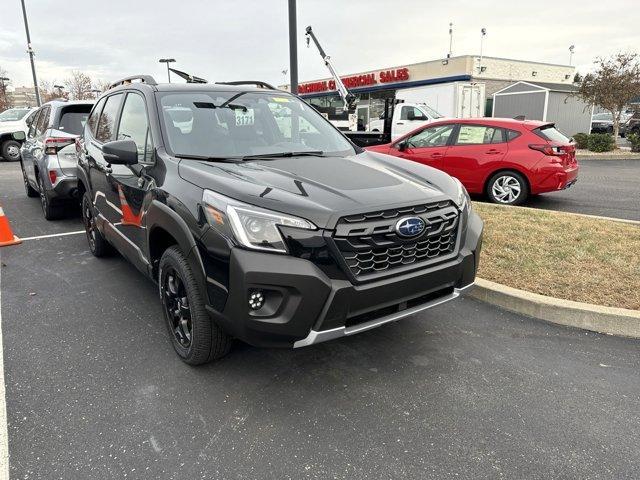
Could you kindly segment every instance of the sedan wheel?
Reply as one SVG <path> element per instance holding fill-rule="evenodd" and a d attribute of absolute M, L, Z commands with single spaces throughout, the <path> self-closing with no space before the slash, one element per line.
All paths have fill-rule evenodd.
<path fill-rule="evenodd" d="M 20 153 L 20 143 L 14 140 L 9 140 L 2 143 L 1 154 L 4 159 L 8 161 L 19 161 L 21 156 Z"/>
<path fill-rule="evenodd" d="M 494 176 L 489 183 L 487 191 L 489 197 L 492 202 L 500 204 L 511 205 L 521 204 L 528 197 L 528 188 L 526 182 L 520 174 L 513 172 L 503 172 Z"/>

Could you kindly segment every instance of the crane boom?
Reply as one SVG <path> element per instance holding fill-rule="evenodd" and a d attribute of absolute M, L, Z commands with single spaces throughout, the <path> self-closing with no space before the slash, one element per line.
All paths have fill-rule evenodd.
<path fill-rule="evenodd" d="M 356 96 L 348 90 L 338 75 L 331 63 L 330 58 L 325 52 L 314 33 L 311 26 L 307 26 L 306 29 L 306 33 L 307 47 L 309 44 L 310 40 L 313 40 L 324 62 L 334 79 L 338 93 L 339 93 L 344 103 L 344 110 L 349 111 L 355 109 Z"/>

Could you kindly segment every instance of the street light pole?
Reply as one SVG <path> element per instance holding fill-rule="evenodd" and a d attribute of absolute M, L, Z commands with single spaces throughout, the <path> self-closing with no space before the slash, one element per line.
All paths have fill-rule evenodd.
<path fill-rule="evenodd" d="M 175 62 L 176 62 L 176 60 L 172 58 L 163 58 L 158 60 L 161 63 L 165 63 L 167 67 L 168 82 L 171 83 L 170 74 L 169 64 Z"/>
<path fill-rule="evenodd" d="M 32 47 L 31 42 L 30 34 L 28 24 L 26 9 L 24 0 L 21 0 L 24 22 L 27 40 L 28 48 L 27 52 L 29 53 L 32 73 L 37 106 L 41 106 L 41 100 L 37 80 L 34 58 L 34 52 Z"/>
<path fill-rule="evenodd" d="M 289 39 L 290 61 L 290 87 L 291 93 L 296 94 L 298 93 L 298 71 L 297 48 L 297 23 L 296 4 L 296 0 L 289 0 L 288 4 L 289 26 Z"/>
<path fill-rule="evenodd" d="M 575 48 L 575 45 L 571 45 L 569 48 L 569 53 L 570 51 L 569 58 L 569 65 L 572 66 L 572 60 Z"/>
<path fill-rule="evenodd" d="M 484 38 L 485 37 L 487 32 L 486 28 L 482 27 L 481 30 L 480 51 L 479 65 L 478 67 L 479 73 L 482 73 L 483 50 L 483 46 Z"/>

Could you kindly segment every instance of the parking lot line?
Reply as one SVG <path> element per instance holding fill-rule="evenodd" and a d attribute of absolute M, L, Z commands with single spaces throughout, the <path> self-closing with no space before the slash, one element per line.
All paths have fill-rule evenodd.
<path fill-rule="evenodd" d="M 51 234 L 36 236 L 22 238 L 22 241 L 35 240 L 57 237 L 73 235 L 81 234 L 85 234 L 85 230 L 79 230 L 81 231 L 66 232 L 54 234 Z"/>
<path fill-rule="evenodd" d="M 7 413 L 6 406 L 6 398 L 4 374 L 2 327 L 2 313 L 1 309 L 2 305 L 2 272 L 1 253 L 0 256 L 0 479 L 9 479 L 9 462 L 8 439 Z"/>

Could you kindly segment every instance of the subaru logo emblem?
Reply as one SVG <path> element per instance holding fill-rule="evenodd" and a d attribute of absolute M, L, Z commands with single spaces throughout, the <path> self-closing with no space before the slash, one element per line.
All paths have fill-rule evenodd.
<path fill-rule="evenodd" d="M 418 236 L 424 231 L 426 226 L 425 221 L 418 217 L 406 217 L 399 220 L 396 224 L 395 229 L 398 235 L 405 238 Z"/>

